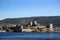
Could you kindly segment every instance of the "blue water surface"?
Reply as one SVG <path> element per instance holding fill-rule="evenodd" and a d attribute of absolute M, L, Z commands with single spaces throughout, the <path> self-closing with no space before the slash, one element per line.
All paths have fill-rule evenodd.
<path fill-rule="evenodd" d="M 60 40 L 60 33 L 55 32 L 53 33 L 49 33 L 45 32 L 47 33 L 43 32 L 0 32 L 0 40 Z"/>

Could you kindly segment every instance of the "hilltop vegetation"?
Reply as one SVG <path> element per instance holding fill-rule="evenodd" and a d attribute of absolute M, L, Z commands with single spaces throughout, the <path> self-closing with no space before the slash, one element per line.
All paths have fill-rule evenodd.
<path fill-rule="evenodd" d="M 42 24 L 47 25 L 50 23 L 53 23 L 55 27 L 56 26 L 60 26 L 60 16 L 42 16 L 38 17 L 31 17 L 19 18 L 8 18 L 0 21 L 0 27 L 2 25 L 15 24 L 22 24 L 26 25 L 24 24 L 29 24 L 30 21 L 35 21 L 35 19 L 38 23 Z"/>

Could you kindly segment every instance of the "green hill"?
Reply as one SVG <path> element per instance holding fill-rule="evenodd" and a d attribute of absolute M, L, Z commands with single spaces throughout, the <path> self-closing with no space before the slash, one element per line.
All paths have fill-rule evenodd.
<path fill-rule="evenodd" d="M 0 20 L 0 27 L 2 25 L 15 24 L 27 24 L 31 21 L 35 21 L 35 19 L 38 23 L 48 25 L 49 23 L 53 23 L 55 27 L 56 26 L 60 26 L 60 16 L 40 16 L 38 17 L 31 17 L 19 18 L 9 18 L 2 20 Z"/>

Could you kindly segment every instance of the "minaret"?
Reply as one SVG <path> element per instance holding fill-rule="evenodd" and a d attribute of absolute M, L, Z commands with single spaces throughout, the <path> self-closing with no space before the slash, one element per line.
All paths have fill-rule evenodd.
<path fill-rule="evenodd" d="M 53 24 L 51 22 L 50 27 L 50 32 L 53 32 Z"/>

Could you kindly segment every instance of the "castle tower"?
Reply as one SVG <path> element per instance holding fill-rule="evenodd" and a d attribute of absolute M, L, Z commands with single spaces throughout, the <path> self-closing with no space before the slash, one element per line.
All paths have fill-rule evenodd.
<path fill-rule="evenodd" d="M 31 20 L 30 24 L 32 27 L 33 22 Z"/>
<path fill-rule="evenodd" d="M 23 29 L 23 26 L 21 24 L 21 29 Z"/>
<path fill-rule="evenodd" d="M 37 25 L 37 21 L 34 21 L 34 24 Z"/>
<path fill-rule="evenodd" d="M 50 32 L 53 32 L 53 24 L 51 22 L 50 27 Z"/>
<path fill-rule="evenodd" d="M 50 27 L 50 29 L 53 29 L 53 24 L 51 22 Z"/>

